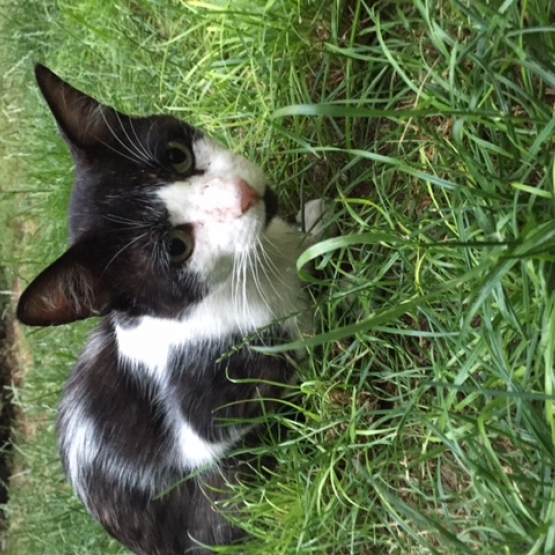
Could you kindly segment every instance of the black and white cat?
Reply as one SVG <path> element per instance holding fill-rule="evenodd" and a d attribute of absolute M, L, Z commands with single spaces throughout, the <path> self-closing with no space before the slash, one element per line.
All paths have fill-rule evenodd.
<path fill-rule="evenodd" d="M 243 535 L 215 505 L 226 498 L 226 483 L 238 481 L 248 470 L 248 462 L 240 456 L 225 457 L 233 446 L 256 441 L 256 429 L 243 422 L 275 407 L 285 384 L 294 380 L 294 359 L 256 353 L 249 347 L 297 338 L 310 329 L 307 305 L 294 265 L 301 248 L 302 234 L 277 216 L 277 202 L 260 169 L 239 155 L 233 154 L 201 131 L 170 116 L 129 117 L 103 105 L 69 85 L 44 66 L 36 66 L 37 82 L 70 148 L 77 171 L 70 209 L 71 247 L 32 282 L 20 298 L 16 314 L 22 323 L 39 326 L 58 325 L 94 316 L 103 316 L 72 372 L 60 407 L 58 425 L 60 450 L 65 471 L 80 500 L 109 533 L 139 555 L 178 555 L 210 552 L 202 546 L 229 544 Z M 310 205 L 309 226 L 320 217 L 319 205 Z"/>

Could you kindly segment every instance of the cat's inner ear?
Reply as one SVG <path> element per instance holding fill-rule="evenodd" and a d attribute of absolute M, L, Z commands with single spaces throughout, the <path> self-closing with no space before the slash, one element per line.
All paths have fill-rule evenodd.
<path fill-rule="evenodd" d="M 111 307 L 111 293 L 108 280 L 95 267 L 94 256 L 91 257 L 91 245 L 89 240 L 84 240 L 75 244 L 64 254 L 37 276 L 20 297 L 17 308 L 17 318 L 24 324 L 34 326 L 44 326 L 59 325 L 108 313 Z"/>
<path fill-rule="evenodd" d="M 122 119 L 127 117 L 120 114 L 113 109 L 104 105 L 73 87 L 64 81 L 53 72 L 41 64 L 36 64 L 35 69 L 35 74 L 38 85 L 56 120 L 63 136 L 70 146 L 82 150 L 103 143 L 109 142 L 115 129 L 119 127 Z"/>

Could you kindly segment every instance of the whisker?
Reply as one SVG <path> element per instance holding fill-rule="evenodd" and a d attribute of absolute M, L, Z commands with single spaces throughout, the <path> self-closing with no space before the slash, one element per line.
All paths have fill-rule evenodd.
<path fill-rule="evenodd" d="M 282 274 L 267 250 L 261 238 L 258 238 L 257 242 L 260 254 L 264 257 L 265 264 L 262 265 L 262 270 L 267 277 L 270 284 L 276 293 L 276 294 L 280 300 L 284 300 L 276 288 L 274 282 L 276 280 L 287 289 L 288 282 L 284 279 Z M 276 248 L 274 252 L 278 252 Z"/>
<path fill-rule="evenodd" d="M 116 141 L 128 154 L 125 153 L 115 148 L 103 140 L 102 144 L 114 152 L 126 159 L 134 163 L 145 164 L 152 166 L 151 162 L 138 155 L 138 153 L 132 149 L 122 141 L 118 134 L 111 125 L 103 110 L 101 112 L 104 121 L 112 136 Z M 129 140 L 129 138 L 120 117 L 119 113 L 115 111 L 121 129 Z"/>
<path fill-rule="evenodd" d="M 122 120 L 120 115 L 116 110 L 116 117 L 119 123 L 121 131 L 122 131 L 128 142 L 128 144 L 126 144 L 117 137 L 121 145 L 130 153 L 134 155 L 139 162 L 145 162 L 150 165 L 150 161 L 147 156 L 146 158 L 139 148 L 139 146 L 136 142 L 132 141 Z M 131 123 L 131 118 L 128 118 Z"/>
<path fill-rule="evenodd" d="M 154 124 L 152 122 L 146 137 L 146 142 L 141 141 L 138 135 L 134 124 L 133 119 L 130 118 L 130 126 L 134 136 L 136 140 L 135 142 L 130 141 L 135 147 L 138 151 L 143 156 L 144 160 L 152 164 L 156 164 L 156 159 L 151 151 L 147 149 L 148 142 L 150 135 L 151 130 Z"/>
<path fill-rule="evenodd" d="M 115 223 L 120 224 L 125 227 L 120 228 L 121 230 L 128 229 L 147 229 L 152 227 L 152 223 L 147 221 L 134 220 L 110 214 L 108 214 L 101 217 L 108 221 Z M 117 227 L 114 231 L 118 230 Z"/>

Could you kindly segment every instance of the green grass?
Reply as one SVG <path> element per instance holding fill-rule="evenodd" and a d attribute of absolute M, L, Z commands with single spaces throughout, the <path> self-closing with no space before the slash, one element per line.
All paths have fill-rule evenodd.
<path fill-rule="evenodd" d="M 122 110 L 136 113 L 169 112 L 200 126 L 262 166 L 278 192 L 285 212 L 296 212 L 298 203 L 321 195 L 331 199 L 340 236 L 313 247 L 299 260 L 299 271 L 312 259 L 323 272 L 310 284 L 319 320 L 295 400 L 303 418 L 282 419 L 289 429 L 288 437 L 264 448 L 274 450 L 281 463 L 270 480 L 255 483 L 236 493 L 249 505 L 242 523 L 254 536 L 250 546 L 221 553 L 264 554 L 551 554 L 555 552 L 555 374 L 555 249 L 554 194 L 555 11 L 546 0 L 328 1 L 137 1 L 104 3 L 88 0 L 31 1 L 2 4 L 1 71 L 11 85 L 0 142 L 1 160 L 18 159 L 17 178 L 2 179 L 0 212 L 24 234 L 23 242 L 14 242 L 4 262 L 25 282 L 66 247 L 66 208 L 72 180 L 70 158 L 32 81 L 32 60 L 44 62 L 81 89 Z M 90 327 L 83 325 L 27 333 L 25 347 L 35 362 L 17 396 L 23 412 L 9 512 L 8 553 L 34 555 L 125 553 L 88 517 L 63 480 L 56 451 L 53 424 L 60 391 Z"/>

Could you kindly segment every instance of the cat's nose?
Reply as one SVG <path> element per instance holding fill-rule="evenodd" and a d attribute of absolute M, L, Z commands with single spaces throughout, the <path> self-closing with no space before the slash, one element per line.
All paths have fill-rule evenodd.
<path fill-rule="evenodd" d="M 240 203 L 241 213 L 244 214 L 245 213 L 258 202 L 261 198 L 260 194 L 251 187 L 247 181 L 241 179 L 238 181 L 238 185 L 240 196 Z"/>

